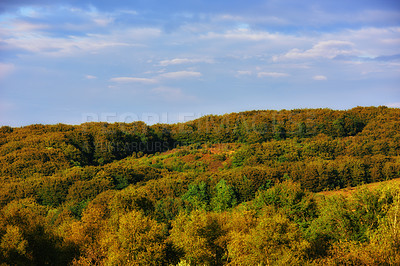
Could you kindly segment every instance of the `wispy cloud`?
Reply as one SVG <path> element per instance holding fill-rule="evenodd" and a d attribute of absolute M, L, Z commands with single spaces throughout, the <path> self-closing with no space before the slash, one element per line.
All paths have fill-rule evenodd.
<path fill-rule="evenodd" d="M 88 52 L 93 53 L 99 50 L 111 47 L 132 46 L 132 45 L 128 43 L 104 39 L 93 36 L 85 37 L 70 36 L 67 38 L 57 38 L 34 34 L 30 36 L 29 35 L 24 38 L 12 38 L 4 40 L 4 43 L 12 47 L 35 53 L 41 53 L 49 55 L 62 56 L 66 56 L 70 55 L 84 52 Z"/>
<path fill-rule="evenodd" d="M 237 74 L 240 75 L 252 75 L 252 71 L 244 70 L 240 70 L 242 71 L 237 71 Z"/>
<path fill-rule="evenodd" d="M 205 63 L 211 63 L 215 62 L 211 59 L 207 59 L 193 58 L 192 59 L 186 58 L 177 58 L 173 59 L 160 61 L 159 65 L 161 66 L 176 65 L 182 64 Z"/>
<path fill-rule="evenodd" d="M 85 78 L 90 80 L 93 79 L 97 79 L 97 77 L 92 75 L 86 75 Z"/>
<path fill-rule="evenodd" d="M 327 80 L 327 77 L 322 75 L 315 75 L 317 76 L 313 76 L 312 80 L 313 78 L 313 80 L 322 81 Z"/>
<path fill-rule="evenodd" d="M 158 80 L 157 79 L 149 78 L 128 77 L 117 77 L 115 78 L 111 78 L 110 81 L 118 83 L 136 83 L 153 84 L 158 82 Z"/>
<path fill-rule="evenodd" d="M 280 56 L 274 56 L 272 60 L 277 61 L 287 59 L 304 59 L 327 58 L 332 59 L 337 56 L 342 55 L 349 55 L 355 53 L 354 48 L 355 45 L 351 42 L 347 41 L 335 40 L 330 40 L 328 41 L 321 41 L 308 50 L 303 51 L 299 49 L 295 48 L 291 50 L 285 54 Z"/>
<path fill-rule="evenodd" d="M 158 75 L 162 78 L 173 79 L 192 78 L 200 77 L 203 75 L 199 72 L 191 71 L 179 71 L 175 72 L 169 72 Z"/>
<path fill-rule="evenodd" d="M 220 33 L 210 32 L 205 35 L 202 36 L 202 38 L 207 39 L 219 39 L 219 38 L 235 40 L 242 41 L 254 41 L 273 40 L 278 38 L 280 37 L 276 34 L 272 34 L 268 32 L 264 31 L 254 31 L 247 29 L 239 28 L 241 29 L 230 30 L 223 33 Z"/>
<path fill-rule="evenodd" d="M 261 78 L 266 77 L 274 77 L 272 78 L 286 77 L 290 76 L 290 75 L 286 73 L 274 72 L 259 72 L 257 75 L 257 77 Z"/>
<path fill-rule="evenodd" d="M 251 16 L 241 15 L 243 16 L 228 14 L 224 14 L 220 15 L 217 15 L 213 17 L 214 20 L 220 22 L 228 21 L 231 22 L 235 22 L 239 23 L 241 22 L 245 22 L 253 24 L 261 24 L 280 25 L 285 25 L 289 24 L 289 20 L 286 19 L 282 17 L 273 16 L 273 15 L 269 16 L 264 14 L 260 16 Z"/>
<path fill-rule="evenodd" d="M 85 52 L 94 53 L 103 49 L 114 47 L 134 47 L 143 46 L 142 42 L 149 39 L 156 38 L 160 35 L 161 31 L 159 28 L 143 27 L 111 28 L 111 30 L 104 31 L 98 29 L 99 27 L 103 28 L 109 24 L 112 23 L 113 19 L 102 15 L 97 15 L 87 14 L 91 18 L 92 23 L 86 24 L 84 23 L 80 24 L 68 23 L 52 25 L 51 22 L 47 24 L 43 22 L 39 23 L 15 19 L 7 22 L 0 22 L 0 26 L 4 28 L 0 35 L 2 42 L 2 46 L 8 49 L 18 49 L 38 54 L 42 54 L 58 56 L 68 56 Z M 77 32 L 77 34 L 72 34 L 69 32 Z M 61 33 L 53 34 L 57 31 Z M 59 34 L 65 32 L 67 34 Z"/>
<path fill-rule="evenodd" d="M 16 34 L 23 32 L 34 31 L 48 29 L 52 28 L 51 27 L 50 25 L 42 23 L 34 23 L 22 20 L 15 20 L 11 23 L 8 23 L 7 28 Z"/>
<path fill-rule="evenodd" d="M 178 79 L 195 78 L 200 77 L 203 75 L 199 72 L 191 71 L 179 71 L 175 72 L 167 72 L 151 78 L 133 77 L 119 77 L 111 78 L 110 80 L 111 82 L 122 83 L 138 83 L 149 84 L 153 84 L 161 82 L 162 79 Z"/>

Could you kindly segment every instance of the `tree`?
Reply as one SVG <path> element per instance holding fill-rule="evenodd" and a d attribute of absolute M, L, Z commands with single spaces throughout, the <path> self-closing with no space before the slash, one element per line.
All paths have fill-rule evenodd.
<path fill-rule="evenodd" d="M 306 229 L 309 225 L 317 216 L 317 207 L 316 202 L 312 194 L 302 189 L 299 183 L 295 183 L 290 180 L 278 184 L 266 190 L 259 191 L 254 201 L 254 205 L 258 210 L 262 210 L 266 206 L 272 206 L 277 209 L 286 214 L 289 219 L 297 223 L 302 230 Z"/>
<path fill-rule="evenodd" d="M 28 246 L 28 241 L 24 237 L 22 232 L 19 227 L 7 225 L 6 229 L 6 233 L 2 237 L 0 243 L 0 259 L 7 263 L 12 264 L 20 265 L 27 264 L 32 260 L 31 255 L 27 250 Z"/>
<path fill-rule="evenodd" d="M 281 125 L 277 125 L 274 130 L 275 134 L 274 132 L 274 138 L 277 140 L 282 140 L 286 139 L 287 135 L 286 129 L 285 127 Z"/>
<path fill-rule="evenodd" d="M 55 235 L 51 230 L 46 230 L 47 225 L 45 217 L 46 213 L 46 208 L 38 204 L 32 199 L 20 199 L 10 203 L 1 210 L 0 217 L 4 219 L 6 227 L 6 233 L 2 236 L 0 245 L 4 256 L 9 259 L 13 258 L 24 261 L 29 260 L 28 264 L 35 265 L 45 265 L 53 263 L 58 264 L 67 263 L 71 258 L 65 258 L 63 252 L 59 248 L 62 240 Z"/>
<path fill-rule="evenodd" d="M 137 211 L 132 211 L 120 217 L 118 230 L 116 233 L 116 240 L 109 249 L 106 262 L 107 265 L 121 265 L 125 264 L 132 265 L 162 265 L 166 259 L 166 251 L 167 247 L 166 242 L 166 232 L 162 225 Z"/>
<path fill-rule="evenodd" d="M 228 244 L 228 253 L 231 260 L 230 265 L 301 265 L 305 262 L 303 260 L 309 247 L 309 243 L 302 238 L 298 227 L 293 223 L 283 214 L 274 212 L 266 207 L 257 221 L 256 225 L 247 232 L 231 232 Z"/>
<path fill-rule="evenodd" d="M 304 122 L 300 122 L 302 123 L 299 123 L 298 127 L 298 131 L 297 133 L 298 137 L 302 138 L 306 137 L 307 132 L 307 128 L 305 123 Z"/>
<path fill-rule="evenodd" d="M 190 215 L 183 214 L 179 215 L 173 222 L 170 237 L 173 243 L 184 252 L 184 259 L 192 264 L 223 265 L 225 252 L 224 237 L 226 233 L 222 225 L 226 222 L 223 215 L 211 212 L 206 213 L 205 211 L 193 211 Z"/>
<path fill-rule="evenodd" d="M 215 195 L 212 199 L 211 201 L 211 205 L 214 211 L 223 211 L 233 207 L 237 205 L 237 199 L 236 194 L 232 187 L 228 185 L 224 179 L 222 179 L 216 184 L 215 189 Z"/>
<path fill-rule="evenodd" d="M 210 201 L 210 197 L 208 189 L 208 185 L 203 181 L 202 181 L 198 184 L 190 184 L 188 190 L 182 197 L 182 199 L 188 203 L 188 206 L 189 210 L 194 209 L 199 209 L 208 210 L 209 208 Z"/>

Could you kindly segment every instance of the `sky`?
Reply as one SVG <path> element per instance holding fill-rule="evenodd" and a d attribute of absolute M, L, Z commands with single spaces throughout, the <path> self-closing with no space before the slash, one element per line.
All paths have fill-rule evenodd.
<path fill-rule="evenodd" d="M 183 122 L 209 114 L 221 114 L 251 110 L 313 108 L 348 109 L 358 106 L 377 106 L 400 107 L 400 0 L 303 0 L 251 0 L 247 1 L 229 0 L 115 0 L 111 1 L 101 0 L 1 0 L 0 5 L 0 124 L 16 127 L 32 124 L 78 124 L 91 121 L 122 122 L 144 121 L 149 124 Z"/>

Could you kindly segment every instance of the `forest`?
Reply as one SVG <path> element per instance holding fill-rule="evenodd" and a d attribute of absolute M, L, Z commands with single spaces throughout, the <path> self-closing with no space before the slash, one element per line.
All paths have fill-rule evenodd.
<path fill-rule="evenodd" d="M 44 125 L 38 124 L 15 128 L 7 126 L 0 127 L 0 265 L 317 265 L 400 265 L 400 182 L 388 182 L 400 179 L 400 108 L 376 107 L 358 107 L 347 110 L 318 109 L 264 110 L 206 116 L 185 123 L 147 125 L 143 122 L 123 123 L 90 122 L 79 125 Z M 353 187 L 352 193 L 335 193 Z"/>

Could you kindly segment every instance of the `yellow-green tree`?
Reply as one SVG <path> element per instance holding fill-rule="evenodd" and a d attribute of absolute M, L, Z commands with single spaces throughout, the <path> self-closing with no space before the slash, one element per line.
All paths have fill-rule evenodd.
<path fill-rule="evenodd" d="M 284 214 L 276 213 L 268 208 L 264 210 L 262 215 L 258 218 L 255 226 L 247 230 L 238 231 L 234 230 L 230 232 L 230 238 L 228 244 L 228 252 L 230 260 L 230 265 L 303 265 L 309 243 L 302 238 L 300 231 L 295 223 L 291 222 Z"/>
<path fill-rule="evenodd" d="M 163 226 L 142 213 L 138 211 L 132 211 L 120 218 L 118 231 L 116 233 L 116 238 L 109 250 L 105 262 L 106 265 L 162 265 L 165 259 L 167 246 L 166 241 L 166 232 Z"/>
<path fill-rule="evenodd" d="M 199 211 L 197 210 L 188 215 L 182 214 L 177 217 L 172 224 L 171 234 L 170 236 L 173 243 L 175 245 L 183 251 L 185 260 L 195 265 L 203 264 L 210 265 L 221 265 L 226 259 L 225 239 L 226 231 L 222 228 L 226 221 L 225 215 L 211 212 Z"/>

